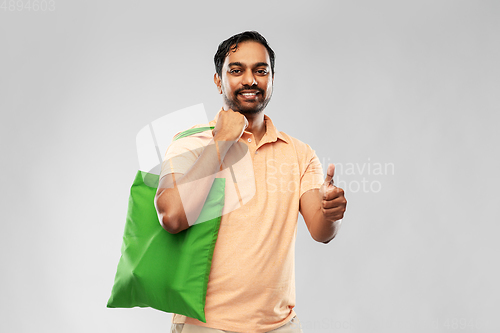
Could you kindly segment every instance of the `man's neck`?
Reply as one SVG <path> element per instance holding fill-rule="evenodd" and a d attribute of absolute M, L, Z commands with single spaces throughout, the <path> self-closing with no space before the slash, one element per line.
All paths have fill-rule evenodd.
<path fill-rule="evenodd" d="M 257 145 L 265 134 L 266 132 L 266 126 L 264 118 L 264 112 L 262 109 L 262 111 L 256 114 L 252 114 L 244 115 L 247 119 L 249 123 L 248 127 L 247 127 L 246 131 L 251 132 L 254 136 L 256 146 Z"/>

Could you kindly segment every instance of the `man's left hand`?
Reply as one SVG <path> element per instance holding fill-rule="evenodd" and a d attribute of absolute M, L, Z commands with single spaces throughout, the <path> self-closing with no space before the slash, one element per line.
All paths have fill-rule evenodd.
<path fill-rule="evenodd" d="M 335 170 L 334 164 L 329 164 L 328 166 L 326 178 L 319 191 L 322 200 L 321 203 L 321 208 L 324 218 L 330 221 L 336 221 L 342 219 L 346 210 L 347 201 L 344 196 L 344 189 L 337 187 L 333 184 L 333 178 Z"/>

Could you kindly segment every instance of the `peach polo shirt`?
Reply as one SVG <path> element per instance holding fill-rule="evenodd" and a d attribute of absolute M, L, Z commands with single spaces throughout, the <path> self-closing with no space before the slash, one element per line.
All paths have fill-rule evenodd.
<path fill-rule="evenodd" d="M 226 198 L 234 197 L 234 187 L 230 185 L 234 179 L 240 187 L 239 202 L 244 205 L 231 208 L 229 212 L 223 212 L 217 241 L 215 246 L 207 290 L 205 311 L 207 323 L 178 314 L 173 314 L 172 323 L 185 323 L 209 327 L 232 332 L 251 332 L 260 333 L 270 331 L 284 325 L 295 316 L 295 281 L 294 254 L 300 198 L 306 191 L 320 187 L 324 180 L 321 164 L 317 156 L 310 146 L 282 132 L 278 132 L 269 117 L 265 114 L 266 133 L 256 146 L 253 134 L 245 131 L 238 141 L 248 147 L 247 157 L 254 176 L 248 185 L 248 170 L 239 173 L 235 164 L 232 177 L 227 168 L 216 177 L 226 177 Z M 171 142 L 163 162 L 160 177 L 173 172 L 185 174 L 201 152 L 200 147 L 208 145 L 213 139 L 212 131 L 206 131 Z M 218 115 L 208 124 L 197 125 L 192 127 L 215 126 Z M 231 152 L 232 147 L 226 155 L 226 160 Z M 245 193 L 256 194 L 245 197 Z"/>

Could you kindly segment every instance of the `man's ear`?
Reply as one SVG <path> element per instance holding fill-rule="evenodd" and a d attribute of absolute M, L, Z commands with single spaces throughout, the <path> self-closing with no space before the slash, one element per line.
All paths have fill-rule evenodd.
<path fill-rule="evenodd" d="M 220 95 L 221 93 L 222 95 L 221 80 L 220 76 L 216 73 L 214 75 L 214 82 L 216 85 L 218 89 Z"/>

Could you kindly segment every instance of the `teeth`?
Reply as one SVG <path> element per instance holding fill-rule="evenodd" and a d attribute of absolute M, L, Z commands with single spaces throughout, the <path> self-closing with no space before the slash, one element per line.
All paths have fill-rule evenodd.
<path fill-rule="evenodd" d="M 247 96 L 254 96 L 257 94 L 255 93 L 241 93 L 242 95 Z"/>

